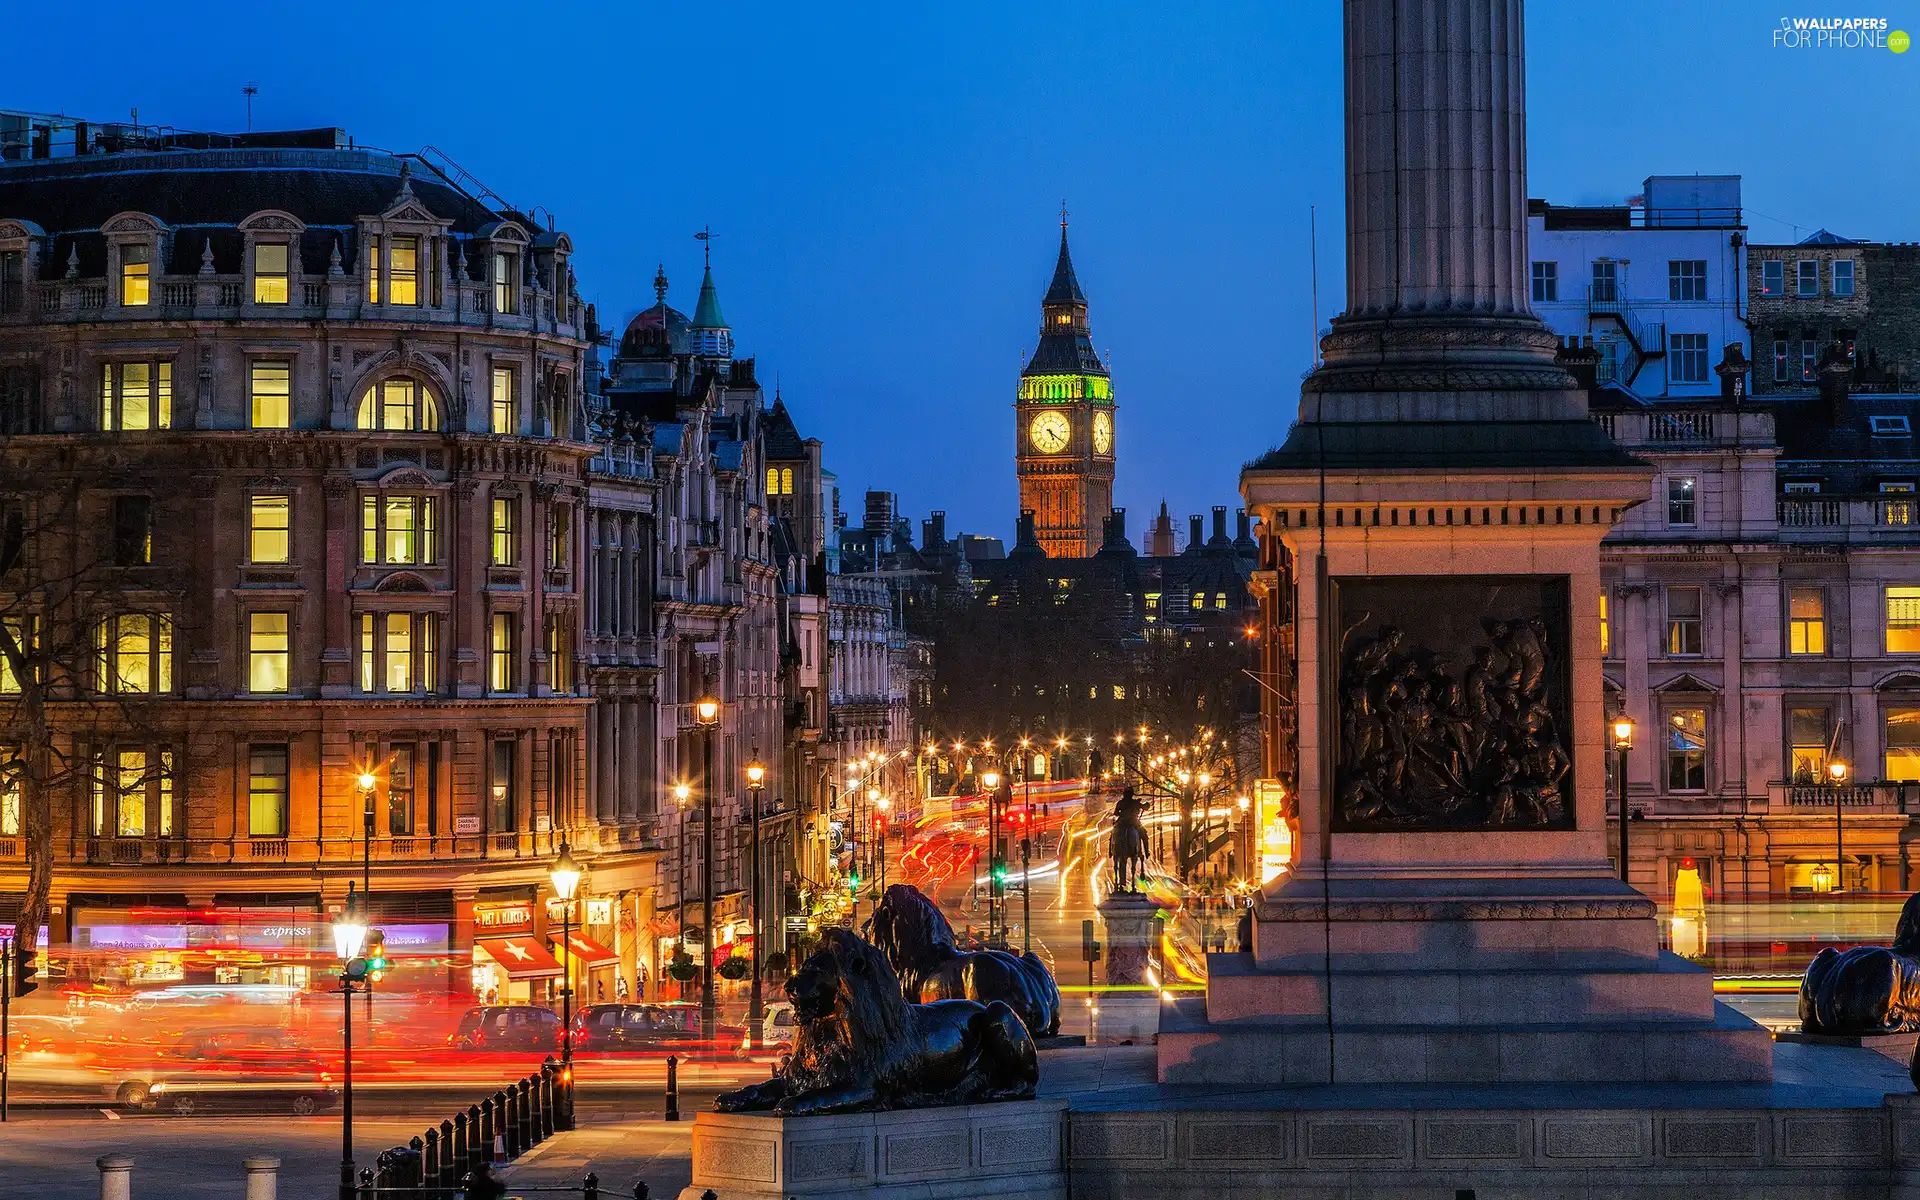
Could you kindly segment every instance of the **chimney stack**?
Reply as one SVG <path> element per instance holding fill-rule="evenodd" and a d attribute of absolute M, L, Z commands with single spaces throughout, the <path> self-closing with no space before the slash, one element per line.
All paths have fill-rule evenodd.
<path fill-rule="evenodd" d="M 1189 516 L 1189 537 L 1187 552 L 1196 552 L 1204 546 L 1203 517 L 1197 514 Z"/>

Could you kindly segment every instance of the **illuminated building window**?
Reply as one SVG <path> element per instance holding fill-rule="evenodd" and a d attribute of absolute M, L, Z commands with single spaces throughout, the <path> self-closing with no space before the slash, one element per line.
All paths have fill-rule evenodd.
<path fill-rule="evenodd" d="M 258 360 L 250 364 L 250 424 L 253 429 L 285 429 L 290 427 L 290 362 L 277 360 Z"/>
<path fill-rule="evenodd" d="M 416 306 L 419 302 L 418 280 L 419 276 L 419 239 L 414 236 L 392 236 L 390 242 L 388 288 L 388 304 Z"/>
<path fill-rule="evenodd" d="M 514 692 L 518 675 L 515 650 L 516 634 L 515 625 L 517 614 L 512 612 L 495 612 L 491 616 L 489 654 L 489 689 L 496 693 Z"/>
<path fill-rule="evenodd" d="M 256 564 L 285 564 L 290 562 L 290 530 L 291 496 L 270 495 L 254 495 L 249 498 L 248 518 L 249 562 Z"/>
<path fill-rule="evenodd" d="M 547 647 L 549 658 L 549 687 L 554 694 L 567 694 L 573 692 L 572 632 L 568 621 L 559 614 L 550 614 L 546 617 L 547 631 Z"/>
<path fill-rule="evenodd" d="M 256 693 L 285 693 L 290 689 L 290 614 L 285 612 L 254 612 L 249 615 L 249 691 Z"/>
<path fill-rule="evenodd" d="M 564 570 L 569 566 L 571 545 L 571 510 L 568 506 L 555 504 L 550 511 L 550 518 L 548 567 L 554 570 Z"/>
<path fill-rule="evenodd" d="M 437 638 L 439 613 L 360 613 L 358 620 L 358 679 L 360 691 L 369 694 L 434 694 L 438 687 Z"/>
<path fill-rule="evenodd" d="M 520 432 L 520 421 L 515 372 L 511 368 L 496 367 L 491 370 L 491 432 L 497 435 L 512 435 Z"/>
<path fill-rule="evenodd" d="M 0 749 L 0 836 L 19 836 L 22 828 L 22 797 L 24 764 L 21 758 L 19 745 L 10 745 Z"/>
<path fill-rule="evenodd" d="M 37 668 L 31 663 L 38 650 L 39 617 L 31 613 L 0 618 L 8 637 L 18 652 L 30 676 Z M 0 695 L 16 695 L 20 693 L 22 680 L 13 668 L 13 659 L 0 654 Z"/>
<path fill-rule="evenodd" d="M 415 814 L 415 747 L 411 744 L 398 744 L 391 747 L 386 762 L 386 785 L 389 835 L 396 837 L 410 836 L 414 832 Z"/>
<path fill-rule="evenodd" d="M 368 565 L 431 565 L 437 561 L 437 502 L 434 497 L 401 494 L 363 495 L 361 506 L 361 562 Z"/>
<path fill-rule="evenodd" d="M 376 235 L 369 235 L 367 243 L 367 276 L 368 286 L 367 299 L 369 303 L 379 304 L 381 296 L 381 239 Z"/>
<path fill-rule="evenodd" d="M 1887 709 L 1884 716 L 1885 728 L 1885 759 L 1884 778 L 1889 781 L 1906 782 L 1920 782 L 1920 707 L 1895 707 Z"/>
<path fill-rule="evenodd" d="M 1707 731 L 1705 710 L 1700 708 L 1675 708 L 1667 712 L 1667 782 L 1669 791 L 1703 791 L 1706 787 Z"/>
<path fill-rule="evenodd" d="M 1793 655 L 1824 655 L 1826 651 L 1826 626 L 1824 612 L 1825 591 L 1820 587 L 1791 587 L 1789 591 L 1789 653 Z"/>
<path fill-rule="evenodd" d="M 173 757 L 171 751 L 144 747 L 112 746 L 97 750 L 90 756 L 91 832 L 95 837 L 142 838 L 154 832 L 163 837 L 172 836 L 178 827 L 174 814 Z"/>
<path fill-rule="evenodd" d="M 502 497 L 492 499 L 490 505 L 490 530 L 491 564 L 497 566 L 511 566 L 516 564 L 518 555 L 517 522 L 517 497 Z"/>
<path fill-rule="evenodd" d="M 272 744 L 251 744 L 249 750 L 248 832 L 251 837 L 286 837 L 288 830 L 289 801 L 290 793 L 289 746 L 285 743 Z"/>
<path fill-rule="evenodd" d="M 128 694 L 166 693 L 172 691 L 172 624 L 170 614 L 128 613 L 104 618 L 95 625 L 96 683 L 101 692 Z"/>
<path fill-rule="evenodd" d="M 516 828 L 516 745 L 512 740 L 500 739 L 492 742 L 489 769 L 488 833 L 513 832 Z"/>
<path fill-rule="evenodd" d="M 141 431 L 171 428 L 172 377 L 170 361 L 106 363 L 102 365 L 100 426 L 103 431 Z"/>
<path fill-rule="evenodd" d="M 1830 734 L 1830 713 L 1827 707 L 1797 706 L 1789 709 L 1787 717 L 1789 777 L 1794 784 L 1808 785 L 1825 782 Z"/>
<path fill-rule="evenodd" d="M 287 304 L 289 300 L 289 246 L 285 243 L 257 243 L 254 247 L 254 284 L 253 297 L 256 304 Z"/>
<path fill-rule="evenodd" d="M 1908 586 L 1887 586 L 1886 591 L 1886 610 L 1885 633 L 1886 649 L 1888 653 L 1920 653 L 1920 587 Z"/>
<path fill-rule="evenodd" d="M 120 247 L 120 303 L 124 306 L 144 306 L 150 303 L 151 266 L 151 247 L 144 244 L 131 244 Z"/>
<path fill-rule="evenodd" d="M 356 427 L 362 430 L 398 431 L 418 431 L 438 429 L 440 422 L 437 404 L 428 389 L 417 381 L 401 376 L 380 381 L 363 392 L 356 414 Z"/>
<path fill-rule="evenodd" d="M 515 314 L 518 310 L 517 300 L 518 282 L 518 255 L 506 252 L 497 252 L 492 255 L 493 267 L 492 275 L 495 312 L 502 314 Z"/>
<path fill-rule="evenodd" d="M 1599 613 L 1600 621 L 1599 628 L 1601 653 L 1603 657 L 1611 654 L 1611 631 L 1609 607 L 1609 594 L 1604 589 L 1599 596 Z"/>

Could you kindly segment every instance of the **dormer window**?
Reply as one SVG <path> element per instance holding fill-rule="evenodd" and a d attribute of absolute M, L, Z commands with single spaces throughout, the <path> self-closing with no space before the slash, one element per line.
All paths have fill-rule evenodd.
<path fill-rule="evenodd" d="M 1905 437 L 1911 435 L 1910 419 L 1904 415 L 1874 415 L 1869 417 L 1870 430 L 1873 437 Z"/>
<path fill-rule="evenodd" d="M 288 243 L 257 243 L 254 247 L 254 304 L 285 304 L 289 303 L 290 249 Z"/>
<path fill-rule="evenodd" d="M 510 252 L 498 251 L 493 254 L 493 274 L 494 306 L 496 312 L 502 314 L 517 314 L 518 266 L 518 255 Z"/>
<path fill-rule="evenodd" d="M 151 264 L 151 247 L 144 244 L 127 244 L 120 247 L 120 305 L 125 306 L 147 306 L 150 302 Z"/>
<path fill-rule="evenodd" d="M 419 238 L 415 236 L 394 236 L 390 238 L 388 303 L 413 306 L 419 304 Z"/>

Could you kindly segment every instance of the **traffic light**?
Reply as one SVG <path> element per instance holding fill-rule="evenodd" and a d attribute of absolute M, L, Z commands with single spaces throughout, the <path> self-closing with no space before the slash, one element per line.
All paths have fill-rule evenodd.
<path fill-rule="evenodd" d="M 368 976 L 375 981 L 380 980 L 390 964 L 386 956 L 383 931 L 371 930 L 368 935 L 364 955 Z"/>
<path fill-rule="evenodd" d="M 1082 927 L 1082 947 L 1083 957 L 1089 964 L 1100 960 L 1102 947 L 1100 942 L 1095 939 L 1095 922 L 1091 919 L 1084 919 Z"/>
<path fill-rule="evenodd" d="M 38 971 L 37 952 L 32 948 L 17 941 L 14 945 L 15 957 L 13 964 L 14 976 L 12 994 L 17 997 L 29 994 L 36 990 L 39 986 L 37 978 Z"/>

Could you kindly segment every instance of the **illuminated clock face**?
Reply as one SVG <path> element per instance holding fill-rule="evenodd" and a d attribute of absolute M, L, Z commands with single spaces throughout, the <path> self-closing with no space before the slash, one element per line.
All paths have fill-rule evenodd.
<path fill-rule="evenodd" d="M 1030 440 L 1034 451 L 1043 454 L 1057 454 L 1066 449 L 1071 438 L 1071 425 L 1068 415 L 1057 411 L 1043 411 L 1032 417 L 1029 428 Z"/>
<path fill-rule="evenodd" d="M 1094 412 L 1092 427 L 1092 438 L 1093 448 L 1096 454 L 1106 455 L 1111 453 L 1113 444 L 1113 424 L 1111 414 L 1103 410 Z"/>

